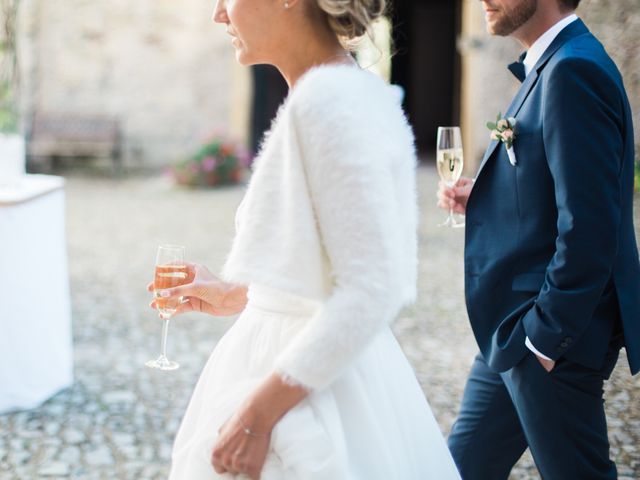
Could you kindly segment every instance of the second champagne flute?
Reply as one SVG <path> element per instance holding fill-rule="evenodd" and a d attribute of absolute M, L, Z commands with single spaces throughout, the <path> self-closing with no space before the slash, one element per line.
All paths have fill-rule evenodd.
<path fill-rule="evenodd" d="M 460 127 L 439 127 L 437 134 L 437 170 L 440 177 L 448 187 L 453 187 L 460 178 L 463 168 L 463 152 Z M 449 209 L 449 214 L 446 220 L 437 226 L 449 226 L 455 228 L 464 227 L 464 223 L 457 222 L 453 215 L 453 209 Z"/>
<path fill-rule="evenodd" d="M 163 322 L 161 349 L 161 354 L 157 359 L 146 362 L 147 367 L 163 370 L 174 370 L 179 368 L 179 364 L 168 359 L 166 355 L 166 349 L 168 329 L 170 317 L 174 314 L 182 298 L 178 299 L 168 299 L 161 297 L 160 292 L 166 289 L 175 287 L 187 283 L 188 274 L 185 259 L 185 247 L 177 245 L 161 245 L 158 247 L 153 287 L 156 305 Z"/>

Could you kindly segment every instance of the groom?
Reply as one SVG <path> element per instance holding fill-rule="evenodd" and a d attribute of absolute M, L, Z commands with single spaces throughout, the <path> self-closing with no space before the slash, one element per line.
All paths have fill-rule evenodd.
<path fill-rule="evenodd" d="M 625 346 L 632 375 L 640 371 L 640 269 L 632 215 L 634 159 L 634 139 L 630 108 L 619 72 L 605 50 L 574 12 L 580 0 L 482 0 L 490 34 L 514 37 L 528 50 L 522 61 L 508 66 L 522 84 L 504 117 L 516 119 L 512 149 L 508 154 L 505 141 L 493 140 L 487 149 L 475 181 L 463 180 L 453 189 L 440 186 L 439 205 L 466 214 L 465 285 L 468 314 L 481 352 L 474 361 L 458 417 L 448 443 L 463 479 L 503 480 L 528 446 L 543 479 L 557 480 L 615 479 L 616 467 L 610 459 L 602 387 L 616 363 L 621 346 Z"/>

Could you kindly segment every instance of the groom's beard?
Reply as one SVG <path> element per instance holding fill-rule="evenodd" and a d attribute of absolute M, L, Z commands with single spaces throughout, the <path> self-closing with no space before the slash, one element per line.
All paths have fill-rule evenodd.
<path fill-rule="evenodd" d="M 516 0 L 516 6 L 501 9 L 494 22 L 488 24 L 487 28 L 490 34 L 501 36 L 509 36 L 527 22 L 536 12 L 538 5 L 538 0 Z"/>

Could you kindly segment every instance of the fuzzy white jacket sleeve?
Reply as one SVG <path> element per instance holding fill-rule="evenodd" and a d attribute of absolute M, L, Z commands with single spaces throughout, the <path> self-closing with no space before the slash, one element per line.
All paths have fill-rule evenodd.
<path fill-rule="evenodd" d="M 402 256 L 412 254 L 404 249 L 403 237 L 415 235 L 415 231 L 409 233 L 400 219 L 404 217 L 402 195 L 397 189 L 414 192 L 414 173 L 413 140 L 411 134 L 403 128 L 405 121 L 399 106 L 394 110 L 399 118 L 387 118 L 376 106 L 377 99 L 372 101 L 343 87 L 340 101 L 332 97 L 336 92 L 329 89 L 311 101 L 292 105 L 292 117 L 321 238 L 331 265 L 333 285 L 330 295 L 314 318 L 277 360 L 276 368 L 285 378 L 313 390 L 322 389 L 338 377 L 393 319 L 403 303 L 403 265 Z"/>

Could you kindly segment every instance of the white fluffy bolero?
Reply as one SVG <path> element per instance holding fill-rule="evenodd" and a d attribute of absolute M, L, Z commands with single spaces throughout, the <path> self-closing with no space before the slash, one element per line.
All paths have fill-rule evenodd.
<path fill-rule="evenodd" d="M 401 108 L 398 91 L 378 77 L 354 66 L 333 65 L 313 68 L 298 81 L 281 107 L 254 165 L 254 171 L 244 199 L 238 211 L 236 236 L 223 271 L 223 278 L 234 283 L 262 285 L 318 301 L 320 308 L 305 328 L 278 358 L 276 368 L 285 377 L 312 390 L 322 389 L 340 374 L 394 318 L 402 306 L 414 301 L 416 292 L 417 257 L 415 168 L 416 160 L 413 134 Z"/>

